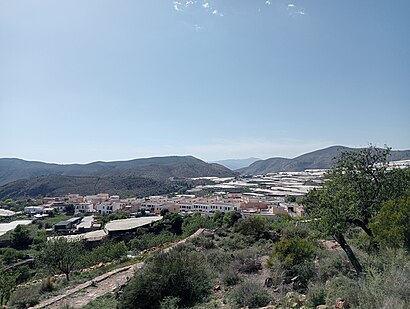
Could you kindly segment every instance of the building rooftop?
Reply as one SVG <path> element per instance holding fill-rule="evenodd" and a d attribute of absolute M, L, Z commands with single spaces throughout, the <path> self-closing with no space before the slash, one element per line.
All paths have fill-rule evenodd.
<path fill-rule="evenodd" d="M 124 231 L 130 230 L 147 225 L 160 220 L 162 219 L 162 216 L 152 216 L 148 217 L 144 217 L 134 218 L 115 220 L 109 222 L 105 225 L 105 229 L 107 232 Z"/>

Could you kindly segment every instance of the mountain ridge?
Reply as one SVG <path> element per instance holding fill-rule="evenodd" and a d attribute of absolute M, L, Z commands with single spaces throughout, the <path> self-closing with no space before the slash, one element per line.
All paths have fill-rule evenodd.
<path fill-rule="evenodd" d="M 251 175 L 264 174 L 278 172 L 294 172 L 303 171 L 307 169 L 326 169 L 333 166 L 342 152 L 351 151 L 358 151 L 364 148 L 352 148 L 344 146 L 336 145 L 303 154 L 293 158 L 289 158 L 275 157 L 257 161 L 247 167 L 235 170 L 243 175 Z M 388 160 L 390 161 L 394 161 L 406 159 L 410 159 L 410 150 L 395 150 L 390 153 Z"/>
<path fill-rule="evenodd" d="M 168 156 L 164 157 L 157 157 L 127 160 L 123 161 L 108 161 L 110 162 L 99 161 L 83 164 L 66 164 L 46 163 L 38 161 L 30 161 L 14 158 L 0 158 L 0 185 L 4 185 L 11 182 L 19 180 L 51 175 L 70 176 L 90 176 L 109 177 L 118 175 L 130 177 L 142 177 L 165 180 L 171 177 L 184 178 L 207 176 L 219 176 L 223 177 L 230 176 L 235 176 L 237 173 L 221 165 L 214 163 L 210 164 L 192 156 Z"/>

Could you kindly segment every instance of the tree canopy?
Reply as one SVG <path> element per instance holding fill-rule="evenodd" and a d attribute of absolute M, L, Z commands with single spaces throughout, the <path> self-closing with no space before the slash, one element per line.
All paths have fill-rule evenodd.
<path fill-rule="evenodd" d="M 48 241 L 41 252 L 40 259 L 43 264 L 48 270 L 53 271 L 58 271 L 64 273 L 68 282 L 70 278 L 69 275 L 71 271 L 75 269 L 78 265 L 80 261 L 82 255 L 83 249 L 83 245 L 82 241 L 78 240 L 70 240 L 63 237 L 59 237 L 52 240 Z"/>
<path fill-rule="evenodd" d="M 306 197 L 304 203 L 307 213 L 315 218 L 315 222 L 325 235 L 333 236 L 347 254 L 358 273 L 362 271 L 362 267 L 348 244 L 344 235 L 350 227 L 355 226 L 360 227 L 368 236 L 373 237 L 373 233 L 369 226 L 369 221 L 379 212 L 384 202 L 402 195 L 410 184 L 408 171 L 398 170 L 389 170 L 388 159 L 390 148 L 381 149 L 370 145 L 370 147 L 357 151 L 343 153 L 335 166 L 327 174 L 322 188 L 310 191 Z"/>

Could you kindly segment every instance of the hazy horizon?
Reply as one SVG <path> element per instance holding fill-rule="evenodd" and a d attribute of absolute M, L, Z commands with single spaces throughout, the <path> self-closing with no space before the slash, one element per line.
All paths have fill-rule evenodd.
<path fill-rule="evenodd" d="M 245 0 L 233 1 L 129 1 L 114 2 L 106 0 L 22 0 L 18 1 L 0 0 L 0 121 L 0 157 L 14 157 L 45 162 L 72 163 L 125 160 L 146 157 L 174 155 L 192 155 L 206 161 L 254 157 L 291 157 L 333 145 L 364 147 L 371 143 L 378 146 L 388 145 L 394 149 L 410 149 L 410 56 L 410 1 L 399 0 L 395 2 L 367 0 L 329 1 L 324 0 L 286 1 Z"/>

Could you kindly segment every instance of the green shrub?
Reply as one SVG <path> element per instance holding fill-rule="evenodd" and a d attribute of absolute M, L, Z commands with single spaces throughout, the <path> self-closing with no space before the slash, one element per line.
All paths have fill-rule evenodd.
<path fill-rule="evenodd" d="M 257 251 L 253 249 L 243 249 L 245 250 L 238 251 L 235 255 L 235 261 L 234 263 L 236 268 L 239 272 L 248 273 L 255 273 L 259 271 L 262 267 L 261 263 L 258 257 Z"/>
<path fill-rule="evenodd" d="M 248 306 L 249 308 L 253 308 L 262 307 L 268 305 L 271 299 L 271 297 L 265 288 L 263 288 L 252 282 L 244 282 L 237 287 L 232 293 L 231 296 L 234 303 L 239 307 L 244 307 Z"/>
<path fill-rule="evenodd" d="M 41 229 L 36 232 L 36 234 L 33 239 L 33 245 L 36 245 L 38 247 L 45 243 L 47 240 L 46 232 L 45 229 Z"/>
<path fill-rule="evenodd" d="M 16 281 L 19 285 L 20 284 L 26 281 L 31 277 L 30 268 L 26 265 L 21 265 L 23 266 L 19 266 L 16 270 L 15 268 L 15 272 L 17 275 Z"/>
<path fill-rule="evenodd" d="M 201 300 L 210 293 L 212 284 L 210 271 L 204 261 L 202 256 L 193 251 L 184 251 L 178 249 L 182 251 L 173 250 L 167 253 L 159 254 L 150 259 L 145 268 L 137 273 L 127 286 L 119 302 L 119 308 L 123 309 L 130 308 L 142 308 L 147 309 L 160 307 L 160 301 L 167 297 L 180 297 L 180 306 L 189 306 Z"/>
<path fill-rule="evenodd" d="M 40 295 L 40 287 L 38 286 L 22 286 L 24 287 L 20 287 L 14 291 L 11 295 L 9 300 L 9 304 L 13 306 L 13 308 L 24 309 L 35 305 L 39 303 Z"/>
<path fill-rule="evenodd" d="M 340 276 L 333 278 L 330 282 L 328 286 L 326 298 L 326 305 L 333 306 L 338 298 L 344 299 L 350 306 L 355 307 L 358 305 L 358 300 L 359 286 L 357 280 L 344 276 Z"/>
<path fill-rule="evenodd" d="M 221 271 L 225 270 L 227 265 L 229 265 L 233 260 L 234 259 L 231 253 L 226 252 L 218 250 L 211 250 L 210 252 L 206 253 L 206 260 L 211 267 L 216 270 Z"/>
<path fill-rule="evenodd" d="M 389 202 L 384 203 L 378 214 L 371 219 L 370 227 L 375 235 L 376 240 L 384 247 L 399 248 L 404 248 L 410 251 L 410 194 L 397 199 L 388 201 Z"/>
<path fill-rule="evenodd" d="M 1 260 L 2 258 L 3 263 L 7 265 L 15 263 L 25 255 L 23 254 L 17 250 L 16 250 L 12 248 L 6 248 L 2 250 Z"/>
<path fill-rule="evenodd" d="M 309 237 L 309 227 L 306 225 L 301 225 L 297 226 L 292 222 L 293 223 L 287 225 L 283 227 L 282 234 L 284 238 L 291 239 L 297 238 L 301 239 L 305 239 Z"/>
<path fill-rule="evenodd" d="M 236 271 L 231 267 L 230 267 L 224 271 L 221 275 L 221 279 L 223 283 L 227 286 L 233 286 L 239 283 L 241 280 L 237 271 Z"/>
<path fill-rule="evenodd" d="M 203 218 L 198 212 L 197 214 L 191 215 L 184 218 L 184 223 L 183 221 L 182 229 L 184 237 L 187 237 L 191 235 L 197 231 L 198 229 L 203 228 L 211 229 L 215 227 L 215 222 L 210 218 Z"/>
<path fill-rule="evenodd" d="M 164 231 L 162 232 L 158 234 L 150 233 L 146 233 L 138 236 L 131 240 L 129 245 L 131 250 L 141 251 L 154 247 L 161 245 L 165 243 L 177 241 L 178 237 L 170 232 Z"/>
<path fill-rule="evenodd" d="M 84 253 L 82 257 L 82 261 L 81 265 L 84 267 L 88 267 L 100 263 L 110 262 L 114 260 L 118 260 L 122 258 L 126 257 L 128 251 L 127 247 L 123 241 L 117 243 L 109 241 L 105 241 L 97 247 L 90 251 Z"/>
<path fill-rule="evenodd" d="M 262 216 L 256 215 L 257 216 L 252 216 L 248 218 L 240 220 L 234 225 L 234 231 L 247 236 L 252 236 L 256 240 L 260 238 L 269 238 L 269 232 L 270 224 L 268 219 Z"/>
<path fill-rule="evenodd" d="M 275 245 L 274 250 L 270 258 L 275 258 L 284 263 L 286 267 L 291 267 L 296 265 L 301 264 L 308 260 L 312 258 L 314 253 L 314 248 L 311 242 L 303 239 L 293 238 L 295 239 L 286 239 L 282 240 Z"/>
<path fill-rule="evenodd" d="M 410 308 L 410 259 L 408 254 L 402 250 L 383 252 L 380 258 L 383 262 L 383 266 L 379 269 L 372 267 L 368 268 L 365 275 L 360 279 L 359 284 L 358 298 L 359 304 L 358 308 Z"/>
<path fill-rule="evenodd" d="M 225 237 L 221 243 L 220 246 L 226 250 L 232 251 L 233 250 L 237 250 L 246 248 L 250 247 L 248 246 L 255 241 L 252 236 L 247 236 L 240 234 L 232 234 L 228 237 Z"/>
<path fill-rule="evenodd" d="M 346 275 L 353 272 L 351 265 L 346 256 L 344 252 L 340 252 L 336 251 L 338 252 L 333 252 L 327 256 L 320 258 L 318 268 L 316 272 L 317 274 L 317 278 L 320 282 L 324 283 L 328 280 L 334 277 L 342 275 Z"/>
<path fill-rule="evenodd" d="M 190 241 L 197 247 L 200 247 L 206 249 L 211 249 L 215 247 L 215 245 L 211 237 L 203 236 L 205 235 L 201 235 L 198 237 L 196 237 Z"/>
<path fill-rule="evenodd" d="M 319 305 L 323 305 L 326 304 L 326 291 L 323 286 L 319 286 L 313 285 L 309 287 L 307 295 L 307 304 L 309 308 L 315 308 Z"/>

